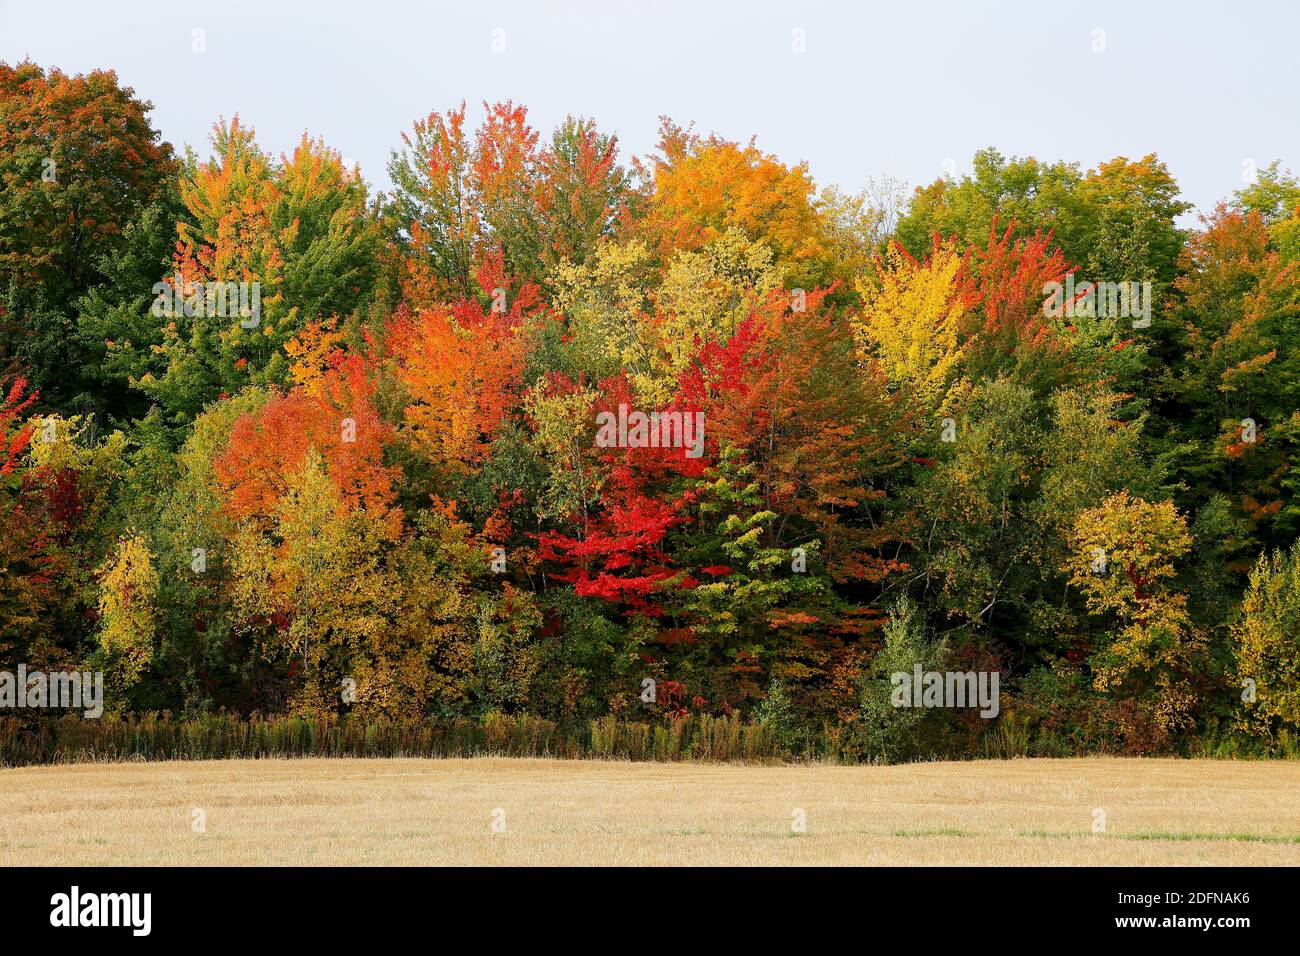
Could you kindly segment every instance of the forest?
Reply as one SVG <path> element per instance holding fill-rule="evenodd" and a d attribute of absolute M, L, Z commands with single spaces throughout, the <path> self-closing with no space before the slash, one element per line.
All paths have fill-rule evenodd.
<path fill-rule="evenodd" d="M 912 188 L 878 177 L 857 193 L 815 183 L 809 166 L 663 118 L 653 153 L 625 157 L 613 132 L 578 116 L 545 133 L 515 103 L 443 104 L 395 136 L 383 192 L 311 134 L 278 156 L 237 116 L 217 119 L 202 153 L 165 142 L 145 101 L 107 69 L 76 76 L 27 62 L 0 65 L 0 670 L 102 672 L 104 717 L 4 709 L 0 736 L 200 720 L 299 721 L 330 728 L 463 727 L 526 721 L 594 747 L 621 725 L 668 733 L 693 721 L 765 736 L 779 753 L 884 761 L 1012 753 L 1297 756 L 1300 740 L 1300 184 L 1280 160 L 1225 183 L 1222 203 L 1197 215 L 1156 153 L 1081 165 L 980 150 L 965 173 Z M 892 673 L 993 673 L 1001 697 L 992 719 L 971 708 L 900 709 L 891 698 Z"/>

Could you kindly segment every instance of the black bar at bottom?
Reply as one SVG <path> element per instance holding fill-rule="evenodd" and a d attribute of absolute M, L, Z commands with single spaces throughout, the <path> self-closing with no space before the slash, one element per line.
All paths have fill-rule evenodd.
<path fill-rule="evenodd" d="M 750 869 L 649 869 L 593 870 L 357 868 L 49 868 L 0 869 L 0 918 L 7 949 L 29 937 L 112 938 L 130 945 L 193 940 L 202 944 L 272 942 L 372 945 L 400 928 L 416 934 L 483 934 L 484 941 L 516 938 L 533 948 L 544 938 L 589 938 L 598 930 L 615 949 L 659 945 L 665 932 L 683 941 L 721 935 L 734 943 L 753 933 L 759 938 L 784 923 L 794 932 L 816 925 L 833 932 L 836 922 L 865 939 L 894 926 L 909 933 L 923 926 L 926 946 L 949 939 L 970 942 L 986 931 L 1003 940 L 1024 933 L 1053 933 L 1052 939 L 1130 938 L 1187 940 L 1195 936 L 1227 946 L 1258 930 L 1277 933 L 1294 925 L 1294 871 L 1283 869 L 1203 868 L 880 868 L 855 871 Z M 665 919 L 682 929 L 665 930 Z"/>

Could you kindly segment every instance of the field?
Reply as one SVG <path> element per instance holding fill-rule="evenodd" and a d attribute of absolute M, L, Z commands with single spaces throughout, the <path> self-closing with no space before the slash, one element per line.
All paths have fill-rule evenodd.
<path fill-rule="evenodd" d="M 95 864 L 275 864 L 336 865 L 521 864 L 791 864 L 1300 865 L 1300 763 L 1109 759 L 985 761 L 880 767 L 681 764 L 483 758 L 436 760 L 298 760 L 92 764 L 0 770 L 0 865 Z"/>

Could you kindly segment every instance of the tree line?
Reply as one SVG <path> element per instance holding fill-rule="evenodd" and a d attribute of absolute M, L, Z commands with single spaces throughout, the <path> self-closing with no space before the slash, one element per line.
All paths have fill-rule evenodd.
<path fill-rule="evenodd" d="M 624 161 L 614 134 L 573 116 L 544 138 L 515 103 L 484 104 L 475 123 L 464 104 L 418 119 L 390 154 L 391 191 L 375 192 L 332 146 L 305 134 L 289 154 L 272 155 L 238 117 L 215 123 L 206 158 L 163 141 L 144 102 L 109 70 L 73 76 L 25 61 L 0 71 L 0 665 L 103 671 L 109 714 L 241 715 L 407 721 L 542 719 L 563 728 L 610 720 L 664 722 L 705 716 L 767 726 L 794 753 L 834 735 L 836 749 L 884 759 L 979 752 L 1018 735 L 1029 752 L 1292 752 L 1300 721 L 1300 181 L 1275 162 L 1186 229 L 1178 184 L 1155 154 L 1081 166 L 979 151 L 969 172 L 908 191 L 885 179 L 856 194 L 816 185 L 807 167 L 664 119 L 653 154 Z M 967 709 L 903 710 L 891 704 L 889 676 L 914 669 L 999 674 L 997 719 Z"/>

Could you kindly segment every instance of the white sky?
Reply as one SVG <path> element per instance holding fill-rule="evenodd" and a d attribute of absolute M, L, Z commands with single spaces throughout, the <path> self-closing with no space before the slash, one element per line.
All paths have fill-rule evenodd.
<path fill-rule="evenodd" d="M 616 0 L 429 3 L 243 0 L 215 3 L 0 0 L 0 60 L 31 59 L 70 72 L 109 67 L 154 106 L 153 123 L 175 145 L 190 143 L 204 156 L 211 122 L 238 112 L 271 152 L 286 151 L 306 129 L 361 164 L 365 177 L 384 188 L 388 154 L 415 117 L 459 103 L 510 98 L 526 105 L 543 138 L 568 113 L 587 115 L 620 136 L 624 157 L 653 147 L 660 114 L 742 141 L 750 138 L 788 163 L 806 159 L 817 182 L 859 190 L 869 176 L 893 175 L 914 185 L 932 181 L 950 159 L 959 174 L 968 171 L 974 150 L 994 144 L 1005 154 L 1078 161 L 1086 168 L 1115 155 L 1160 154 L 1190 200 L 1205 209 L 1241 186 L 1244 161 L 1300 167 L 1300 2 L 1149 2 L 847 2 Z M 207 52 L 192 52 L 192 30 L 206 30 Z M 806 53 L 791 51 L 795 29 L 806 31 Z M 493 53 L 493 30 L 504 30 L 505 52 Z M 1105 52 L 1093 52 L 1094 30 L 1104 30 Z"/>

